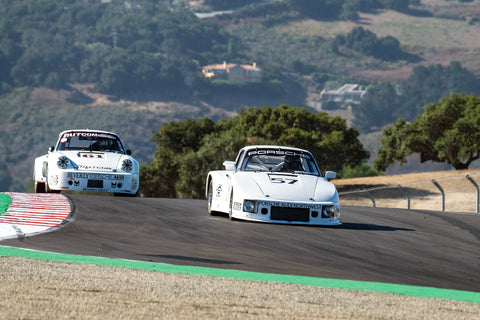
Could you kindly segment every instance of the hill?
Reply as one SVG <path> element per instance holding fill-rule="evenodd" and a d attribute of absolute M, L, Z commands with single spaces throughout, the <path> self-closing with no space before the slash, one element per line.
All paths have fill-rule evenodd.
<path fill-rule="evenodd" d="M 0 187 L 5 191 L 24 191 L 28 186 L 34 157 L 44 153 L 57 139 L 58 131 L 74 127 L 101 128 L 119 133 L 143 164 L 152 160 L 156 145 L 149 138 L 166 122 L 191 118 L 209 117 L 215 119 L 230 117 L 239 110 L 254 106 L 287 104 L 319 111 L 318 94 L 324 88 L 336 88 L 346 82 L 355 82 L 368 86 L 380 81 L 397 83 L 408 78 L 416 66 L 440 63 L 447 66 L 454 59 L 475 74 L 480 74 L 480 66 L 476 58 L 480 49 L 475 37 L 480 28 L 478 21 L 480 6 L 478 2 L 465 3 L 446 1 L 427 0 L 405 12 L 384 9 L 358 12 L 358 20 L 344 20 L 316 18 L 282 7 L 283 1 L 260 1 L 239 10 L 205 19 L 199 19 L 182 10 L 162 7 L 150 11 L 124 7 L 123 1 L 114 13 L 108 4 L 77 3 L 74 7 L 55 7 L 50 14 L 47 10 L 33 10 L 35 1 L 17 2 L 0 1 L 12 14 L 4 19 L 1 25 L 0 65 L 11 70 L 1 75 L 0 105 L 3 117 L 0 121 L 0 142 L 6 147 L 0 161 L 4 170 L 0 171 Z M 235 89 L 221 91 L 198 78 L 197 67 L 205 63 L 217 63 L 224 60 L 247 63 L 257 62 L 268 82 L 274 80 L 281 84 L 282 94 Z M 416 59 L 386 61 L 345 48 L 336 53 L 331 50 L 331 40 L 360 26 L 373 32 L 379 37 L 390 35 L 399 40 L 401 49 Z M 373 133 L 360 137 L 374 157 L 380 134 Z M 352 108 L 321 111 L 347 118 L 351 125 L 353 118 Z M 426 166 L 413 162 L 414 166 L 398 168 L 393 172 L 431 170 L 430 164 Z M 197 10 L 208 11 L 205 1 L 189 1 Z M 188 39 L 201 31 L 202 44 Z M 113 42 L 112 29 L 122 37 Z M 119 15 L 113 24 L 107 18 L 113 14 Z M 126 65 L 139 67 L 134 70 L 124 69 Z M 65 56 L 59 55 L 66 47 Z M 24 41 L 17 41 L 21 34 Z"/>

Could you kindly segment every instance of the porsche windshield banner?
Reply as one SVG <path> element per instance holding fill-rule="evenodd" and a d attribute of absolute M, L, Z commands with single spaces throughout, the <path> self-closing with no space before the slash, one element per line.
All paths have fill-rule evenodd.
<path fill-rule="evenodd" d="M 248 156 L 257 155 L 284 155 L 297 156 L 302 157 L 307 159 L 311 159 L 311 156 L 307 154 L 288 150 L 265 149 L 264 149 L 261 149 L 257 150 L 252 150 L 248 152 Z"/>

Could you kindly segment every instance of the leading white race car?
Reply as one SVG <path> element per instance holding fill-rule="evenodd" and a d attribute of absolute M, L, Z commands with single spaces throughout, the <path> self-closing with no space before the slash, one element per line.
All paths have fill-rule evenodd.
<path fill-rule="evenodd" d="M 136 195 L 139 185 L 139 164 L 131 155 L 131 151 L 125 149 L 121 140 L 117 134 L 105 131 L 83 129 L 81 130 L 69 130 L 61 132 L 56 147 L 50 147 L 48 153 L 35 159 L 34 169 L 35 193 L 68 191 L 86 191 L 111 192 L 117 195 Z"/>
<path fill-rule="evenodd" d="M 224 161 L 225 170 L 209 171 L 206 181 L 206 196 L 208 200 L 208 210 L 211 215 L 218 213 L 227 213 L 231 219 L 239 219 L 255 221 L 291 224 L 329 225 L 340 225 L 340 210 L 338 193 L 335 186 L 327 180 L 336 178 L 336 173 L 328 170 L 323 178 L 317 164 L 311 153 L 302 149 L 278 146 L 263 146 L 248 146 L 241 149 L 235 161 Z"/>

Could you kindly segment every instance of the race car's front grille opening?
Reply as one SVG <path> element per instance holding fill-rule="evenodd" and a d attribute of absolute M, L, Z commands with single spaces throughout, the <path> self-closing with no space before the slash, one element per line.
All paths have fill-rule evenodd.
<path fill-rule="evenodd" d="M 278 220 L 295 221 L 308 222 L 309 220 L 309 209 L 303 208 L 296 208 L 276 207 L 272 207 L 271 210 L 271 220 Z"/>
<path fill-rule="evenodd" d="M 88 180 L 87 187 L 90 188 L 103 188 L 103 180 Z"/>

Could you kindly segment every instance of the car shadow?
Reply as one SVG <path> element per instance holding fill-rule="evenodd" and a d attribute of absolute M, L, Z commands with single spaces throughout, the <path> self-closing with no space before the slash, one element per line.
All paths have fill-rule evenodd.
<path fill-rule="evenodd" d="M 382 231 L 416 231 L 413 229 L 396 227 L 379 225 L 372 224 L 358 223 L 351 223 L 345 222 L 340 225 L 335 227 L 336 228 L 340 229 L 353 230 L 363 230 Z"/>
<path fill-rule="evenodd" d="M 221 260 L 210 259 L 195 257 L 188 256 L 172 255 L 147 254 L 137 254 L 137 256 L 149 257 L 154 258 L 160 258 L 178 260 L 193 262 L 197 262 L 204 263 L 225 265 L 232 264 L 239 264 L 238 262 L 234 262 Z"/>

